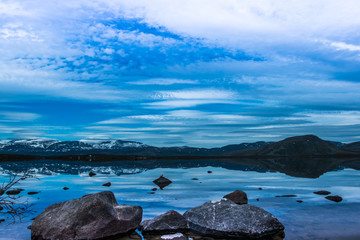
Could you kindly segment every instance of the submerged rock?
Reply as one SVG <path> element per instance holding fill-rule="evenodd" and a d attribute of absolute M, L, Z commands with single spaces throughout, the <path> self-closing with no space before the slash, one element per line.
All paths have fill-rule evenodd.
<path fill-rule="evenodd" d="M 237 190 L 224 196 L 223 198 L 229 199 L 230 200 L 237 204 L 241 205 L 242 204 L 248 204 L 248 200 L 247 195 L 246 193 L 240 190 Z"/>
<path fill-rule="evenodd" d="M 118 205 L 114 195 L 111 191 L 105 191 L 86 195 L 80 198 L 54 204 L 46 208 L 40 215 L 36 217 L 31 227 L 31 239 L 52 239 L 50 240 L 61 239 L 73 240 L 76 239 L 91 239 L 108 238 L 124 234 L 134 230 L 139 226 L 142 218 L 142 209 L 140 206 L 122 205 Z"/>
<path fill-rule="evenodd" d="M 63 190 L 69 190 L 69 188 L 67 187 L 63 187 Z"/>
<path fill-rule="evenodd" d="M 189 223 L 191 229 L 206 236 L 210 236 L 227 239 L 232 238 L 239 238 L 243 237 L 252 238 L 260 238 L 270 236 L 278 233 L 284 231 L 284 226 L 279 222 L 275 216 L 261 208 L 248 204 L 239 205 L 234 203 L 231 200 L 223 199 L 219 201 L 209 201 L 198 207 L 193 208 L 184 213 L 184 216 Z"/>
<path fill-rule="evenodd" d="M 34 195 L 39 193 L 40 192 L 30 191 L 32 192 L 28 192 L 28 195 Z"/>
<path fill-rule="evenodd" d="M 144 234 L 150 234 L 169 233 L 184 232 L 189 230 L 189 226 L 187 220 L 181 214 L 176 211 L 172 210 L 169 211 L 152 219 L 142 221 L 140 228 Z"/>
<path fill-rule="evenodd" d="M 297 195 L 277 195 L 274 197 L 297 197 Z"/>
<path fill-rule="evenodd" d="M 102 185 L 103 186 L 110 187 L 112 185 L 110 184 L 112 183 L 108 182 Z"/>
<path fill-rule="evenodd" d="M 171 184 L 172 182 L 172 181 L 166 178 L 165 178 L 162 174 L 159 178 L 153 181 L 156 185 L 160 187 L 160 189 L 162 189 L 167 186 Z"/>
<path fill-rule="evenodd" d="M 314 194 L 323 195 L 327 195 L 331 194 L 331 192 L 323 190 L 319 191 L 314 192 Z"/>
<path fill-rule="evenodd" d="M 92 177 L 96 175 L 97 175 L 97 174 L 93 172 L 89 172 L 89 176 Z"/>
<path fill-rule="evenodd" d="M 329 196 L 325 197 L 326 199 L 336 202 L 341 202 L 343 200 L 342 197 L 341 197 L 337 195 L 333 196 Z"/>
<path fill-rule="evenodd" d="M 14 190 L 9 190 L 5 193 L 8 195 L 17 195 L 21 193 L 22 189 L 12 189 Z"/>

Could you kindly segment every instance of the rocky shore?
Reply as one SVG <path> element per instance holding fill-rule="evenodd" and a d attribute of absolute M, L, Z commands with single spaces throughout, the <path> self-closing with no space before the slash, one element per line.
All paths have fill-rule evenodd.
<path fill-rule="evenodd" d="M 35 218 L 31 227 L 31 239 L 35 240 L 76 239 L 116 239 L 120 240 L 135 239 L 142 239 L 151 240 L 158 240 L 165 239 L 169 240 L 232 239 L 248 239 L 279 240 L 284 238 L 284 226 L 270 213 L 261 208 L 248 204 L 246 193 L 238 190 L 217 201 L 209 201 L 199 206 L 188 210 L 183 215 L 173 210 L 167 212 L 152 219 L 142 221 L 142 208 L 137 206 L 118 204 L 113 193 L 109 191 L 86 195 L 80 198 L 54 204 L 48 207 L 39 215 Z"/>

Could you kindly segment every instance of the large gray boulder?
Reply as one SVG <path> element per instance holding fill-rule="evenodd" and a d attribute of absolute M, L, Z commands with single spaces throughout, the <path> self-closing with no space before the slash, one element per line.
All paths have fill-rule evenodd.
<path fill-rule="evenodd" d="M 198 207 L 193 208 L 184 213 L 184 216 L 187 220 L 191 229 L 203 235 L 227 239 L 232 238 L 249 238 L 256 239 L 272 235 L 280 232 L 284 230 L 284 226 L 276 219 L 276 217 L 261 208 L 249 204 L 239 205 L 227 199 L 223 199 L 219 201 L 209 201 Z"/>
<path fill-rule="evenodd" d="M 40 215 L 36 217 L 31 227 L 31 239 L 50 239 L 48 240 L 63 239 L 71 240 L 76 239 L 98 239 L 119 236 L 134 230 L 138 227 L 142 219 L 142 209 L 140 206 L 122 205 L 118 205 L 113 193 L 109 191 L 104 191 L 98 193 L 86 195 L 80 198 L 54 204 L 46 208 Z"/>
<path fill-rule="evenodd" d="M 189 226 L 187 220 L 181 214 L 176 211 L 172 210 L 169 211 L 152 219 L 142 221 L 140 229 L 145 234 L 171 233 L 175 233 L 188 231 L 189 230 Z"/>

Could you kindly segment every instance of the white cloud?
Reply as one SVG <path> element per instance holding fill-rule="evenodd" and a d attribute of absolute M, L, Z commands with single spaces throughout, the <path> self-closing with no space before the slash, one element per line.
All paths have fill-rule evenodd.
<path fill-rule="evenodd" d="M 296 37 L 304 40 L 318 36 L 337 36 L 338 32 L 347 33 L 359 27 L 360 19 L 358 12 L 359 4 L 358 0 L 320 0 L 316 1 L 308 0 L 301 1 L 291 0 L 261 0 L 257 1 L 237 0 L 210 1 L 206 0 L 176 0 L 172 1 L 160 0 L 151 1 L 141 0 L 128 1 L 122 0 L 101 1 L 97 3 L 107 3 L 108 7 L 118 14 L 133 18 L 142 18 L 144 22 L 152 26 L 162 26 L 173 32 L 186 36 L 197 37 L 225 45 L 230 43 L 232 47 L 240 47 L 251 44 L 250 39 L 254 42 L 263 43 L 276 41 L 285 42 Z"/>
<path fill-rule="evenodd" d="M 142 104 L 148 107 L 146 108 L 161 109 L 174 108 L 189 107 L 206 104 L 218 103 L 237 104 L 236 99 L 238 98 L 238 94 L 234 91 L 224 90 L 208 89 L 203 89 L 180 90 L 170 91 L 162 91 L 156 92 L 153 96 L 154 99 L 163 100 L 159 101 Z"/>
<path fill-rule="evenodd" d="M 330 46 L 331 46 L 337 49 L 338 50 L 357 51 L 360 51 L 360 46 L 358 45 L 349 44 L 342 42 L 330 42 Z"/>
<path fill-rule="evenodd" d="M 153 78 L 151 79 L 142 80 L 136 81 L 128 82 L 129 84 L 138 85 L 166 85 L 183 84 L 197 84 L 200 82 L 196 80 L 181 79 L 171 78 Z"/>
<path fill-rule="evenodd" d="M 167 45 L 172 45 L 177 43 L 177 41 L 173 39 L 154 35 L 154 34 L 145 33 L 137 31 L 118 30 L 117 35 L 117 39 L 122 42 L 130 44 L 139 44 L 144 46 L 153 47 L 157 45 L 162 45 L 160 46 Z"/>
<path fill-rule="evenodd" d="M 0 116 L 2 116 L 2 118 L 0 120 L 19 122 L 24 121 L 33 121 L 41 117 L 41 115 L 33 113 L 21 112 L 0 112 Z"/>
<path fill-rule="evenodd" d="M 132 124 L 137 122 L 132 119 L 124 118 L 113 118 L 115 119 L 110 119 L 98 122 L 96 124 L 102 125 L 111 124 Z"/>
<path fill-rule="evenodd" d="M 156 99 L 179 99 L 204 100 L 215 99 L 230 100 L 234 99 L 237 97 L 237 93 L 232 91 L 223 90 L 209 89 L 197 89 L 195 90 L 188 90 L 166 91 L 161 91 L 155 94 L 154 97 Z"/>
<path fill-rule="evenodd" d="M 317 112 L 303 113 L 306 117 L 303 118 L 312 121 L 314 125 L 316 124 L 337 126 L 352 125 L 360 124 L 360 112 L 358 111 L 329 111 L 325 112 L 323 111 L 319 111 Z"/>
<path fill-rule="evenodd" d="M 31 14 L 29 9 L 25 10 L 25 9 L 20 2 L 10 1 L 1 1 L 0 4 L 0 15 L 9 17 L 10 16 L 24 16 L 29 15 Z"/>
<path fill-rule="evenodd" d="M 94 83 L 82 81 L 72 81 L 63 79 L 65 75 L 60 72 L 49 71 L 46 69 L 32 69 L 28 66 L 15 63 L 3 64 L 0 63 L 0 93 L 4 96 L 11 94 L 17 95 L 16 101 L 22 99 L 21 96 L 24 95 L 42 96 L 61 97 L 79 100 L 102 101 L 121 101 L 129 98 L 136 94 L 134 91 L 124 90 L 119 90 L 114 87 L 100 83 Z"/>
<path fill-rule="evenodd" d="M 207 112 L 195 110 L 172 110 L 174 111 L 169 111 L 163 114 L 151 115 L 135 115 L 125 116 L 120 118 L 116 118 L 98 122 L 97 121 L 96 125 L 106 125 L 127 124 L 134 123 L 132 124 L 163 125 L 171 126 L 186 125 L 203 125 L 205 121 L 207 125 L 208 124 L 237 124 L 252 123 L 258 120 L 256 117 L 248 116 L 244 116 L 233 114 L 221 114 L 214 112 Z M 129 128 L 133 128 L 130 125 Z"/>
<path fill-rule="evenodd" d="M 235 101 L 216 99 L 210 99 L 206 100 L 170 100 L 160 101 L 148 103 L 144 103 L 145 108 L 154 109 L 166 109 L 185 108 L 192 107 L 200 105 L 209 104 L 219 103 L 226 104 L 237 104 L 237 102 Z"/>

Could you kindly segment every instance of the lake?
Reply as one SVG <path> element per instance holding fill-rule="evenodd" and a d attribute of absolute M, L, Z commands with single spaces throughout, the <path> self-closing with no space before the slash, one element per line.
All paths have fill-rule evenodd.
<path fill-rule="evenodd" d="M 27 199 L 36 213 L 29 215 L 20 222 L 9 224 L 10 220 L 1 215 L 7 221 L 0 223 L 1 239 L 30 239 L 30 230 L 26 229 L 32 223 L 30 219 L 38 215 L 48 206 L 54 203 L 81 197 L 86 194 L 107 190 L 114 192 L 118 202 L 122 204 L 140 205 L 144 211 L 143 219 L 147 219 L 173 209 L 182 213 L 191 208 L 202 204 L 207 201 L 220 199 L 225 195 L 237 189 L 245 191 L 249 199 L 249 203 L 263 208 L 277 217 L 285 226 L 286 239 L 360 239 L 360 180 L 359 161 L 328 159 L 284 159 L 258 160 L 252 159 L 210 160 L 158 160 L 126 161 L 97 163 L 93 162 L 76 162 L 49 160 L 6 162 L 0 162 L 0 183 L 8 181 L 8 176 L 14 169 L 23 170 L 27 169 L 36 174 L 37 178 L 27 179 L 15 187 L 25 189 L 20 195 L 22 199 Z M 153 188 L 157 186 L 152 182 L 162 174 L 174 182 L 163 189 L 151 194 Z M 340 195 L 344 201 L 337 203 L 327 200 L 324 196 L 313 194 L 320 189 L 330 191 L 332 195 Z M 41 191 L 35 195 L 27 195 L 28 191 Z M 294 197 L 274 197 L 278 195 L 289 195 L 298 195 Z M 88 175 L 91 170 L 98 174 L 92 177 Z M 107 182 L 112 182 L 110 187 L 101 186 Z M 63 187 L 69 188 L 66 192 Z M 296 201 L 303 200 L 302 204 Z"/>

